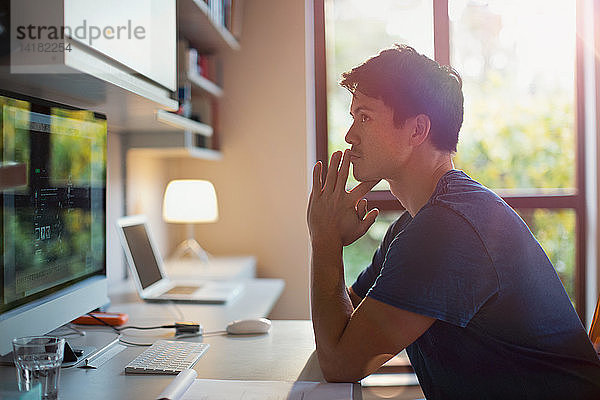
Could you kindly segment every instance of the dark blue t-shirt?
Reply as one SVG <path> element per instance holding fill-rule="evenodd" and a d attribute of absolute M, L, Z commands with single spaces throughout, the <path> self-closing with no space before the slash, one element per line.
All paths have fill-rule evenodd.
<path fill-rule="evenodd" d="M 406 350 L 427 399 L 600 399 L 600 362 L 574 309 L 550 261 L 522 219 L 498 196 L 460 171 L 452 170 L 441 178 L 430 200 L 413 219 L 406 211 L 390 228 L 368 267 L 360 275 L 351 288 L 361 297 L 366 296 L 409 311 L 435 318 L 434 324 Z"/>

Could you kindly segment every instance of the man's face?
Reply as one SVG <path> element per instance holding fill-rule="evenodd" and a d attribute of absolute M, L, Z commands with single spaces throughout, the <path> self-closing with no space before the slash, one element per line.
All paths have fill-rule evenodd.
<path fill-rule="evenodd" d="M 410 154 L 408 143 L 412 125 L 410 117 L 401 128 L 394 125 L 394 111 L 380 99 L 370 97 L 356 91 L 353 96 L 350 113 L 353 117 L 354 121 L 345 137 L 345 141 L 351 145 L 350 160 L 353 165 L 353 175 L 359 181 L 368 181 L 384 179 L 393 179 L 395 174 L 401 171 L 403 164 Z"/>

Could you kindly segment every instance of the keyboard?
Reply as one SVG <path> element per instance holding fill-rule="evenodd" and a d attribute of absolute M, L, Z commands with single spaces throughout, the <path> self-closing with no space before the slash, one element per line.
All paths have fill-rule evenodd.
<path fill-rule="evenodd" d="M 192 294 L 198 290 L 201 286 L 175 286 L 163 294 Z"/>
<path fill-rule="evenodd" d="M 185 369 L 192 368 L 208 348 L 210 344 L 204 343 L 187 342 L 181 341 L 158 340 L 128 364 L 125 366 L 125 373 L 144 374 L 177 374 Z"/>

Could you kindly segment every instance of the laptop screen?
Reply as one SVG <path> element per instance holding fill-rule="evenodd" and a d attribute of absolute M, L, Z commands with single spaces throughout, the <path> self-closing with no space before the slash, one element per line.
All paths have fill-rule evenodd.
<path fill-rule="evenodd" d="M 145 224 L 137 224 L 123 227 L 123 232 L 133 260 L 134 267 L 137 272 L 142 288 L 145 289 L 163 278 L 147 233 Z"/>

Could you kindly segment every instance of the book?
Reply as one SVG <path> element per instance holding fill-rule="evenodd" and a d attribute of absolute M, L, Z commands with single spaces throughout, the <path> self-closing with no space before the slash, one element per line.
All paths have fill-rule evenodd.
<path fill-rule="evenodd" d="M 230 18 L 230 25 L 228 28 L 233 35 L 236 39 L 240 40 L 242 33 L 243 11 L 243 4 L 244 6 L 243 0 L 231 0 L 230 13 L 231 13 Z"/>
<path fill-rule="evenodd" d="M 178 88 L 178 97 L 179 107 L 176 113 L 185 117 L 188 118 L 192 115 L 191 90 L 191 84 L 189 82 L 181 84 Z"/>

